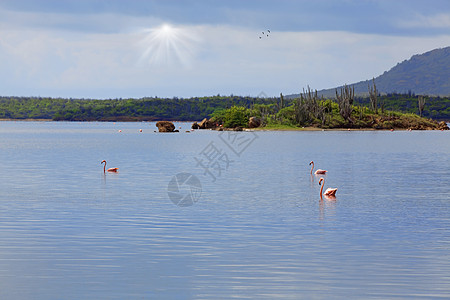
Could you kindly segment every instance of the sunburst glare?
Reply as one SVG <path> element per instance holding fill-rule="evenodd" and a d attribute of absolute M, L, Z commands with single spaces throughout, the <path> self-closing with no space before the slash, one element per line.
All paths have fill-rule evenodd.
<path fill-rule="evenodd" d="M 198 44 L 200 40 L 193 31 L 186 28 L 176 27 L 169 24 L 164 24 L 158 27 L 144 30 L 145 37 L 140 41 L 143 48 L 143 53 L 140 60 L 151 65 L 170 66 L 177 66 L 181 65 L 185 67 L 191 66 L 195 55 Z"/>

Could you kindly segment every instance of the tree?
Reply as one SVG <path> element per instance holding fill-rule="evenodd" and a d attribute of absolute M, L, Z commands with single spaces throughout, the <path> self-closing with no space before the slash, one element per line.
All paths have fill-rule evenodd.
<path fill-rule="evenodd" d="M 251 116 L 260 118 L 263 125 L 264 125 L 268 124 L 269 116 L 275 114 L 276 108 L 276 104 L 272 103 L 273 104 L 255 104 L 250 112 Z"/>
<path fill-rule="evenodd" d="M 249 115 L 249 111 L 247 108 L 240 106 L 232 106 L 231 108 L 226 110 L 225 114 L 224 123 L 224 127 L 230 128 L 241 127 L 245 127 L 248 125 Z"/>

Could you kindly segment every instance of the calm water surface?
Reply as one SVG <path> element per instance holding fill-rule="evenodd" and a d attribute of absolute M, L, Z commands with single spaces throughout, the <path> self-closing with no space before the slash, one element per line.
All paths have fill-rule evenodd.
<path fill-rule="evenodd" d="M 155 133 L 155 123 L 0 122 L 0 299 L 303 299 L 373 299 L 450 298 L 450 132 L 432 131 L 245 132 L 228 134 L 211 131 L 186 132 L 190 124 L 177 122 L 181 133 L 165 134 Z M 193 205 L 184 207 L 173 204 L 168 192 L 178 173 L 190 173 L 200 181 L 191 189 L 188 183 L 179 186 L 179 195 L 192 195 Z M 316 167 L 328 170 L 324 185 L 338 188 L 336 200 L 320 199 L 318 177 L 310 176 L 308 163 L 315 160 Z M 108 160 L 108 167 L 119 167 L 119 174 L 103 174 L 102 159 Z"/>

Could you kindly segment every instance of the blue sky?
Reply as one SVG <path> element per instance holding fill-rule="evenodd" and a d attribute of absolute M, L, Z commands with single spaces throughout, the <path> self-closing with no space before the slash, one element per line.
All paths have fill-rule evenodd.
<path fill-rule="evenodd" d="M 416 54 L 439 48 L 450 46 L 450 0 L 389 0 L 355 1 L 351 0 L 295 1 L 286 0 L 228 1 L 199 0 L 193 1 L 51 0 L 0 0 L 0 95 L 13 96 L 43 96 L 73 98 L 137 98 L 149 96 L 172 97 L 184 97 L 233 94 L 256 96 L 263 93 L 269 96 L 297 93 L 309 85 L 318 90 L 356 82 L 378 76 L 398 63 Z"/>

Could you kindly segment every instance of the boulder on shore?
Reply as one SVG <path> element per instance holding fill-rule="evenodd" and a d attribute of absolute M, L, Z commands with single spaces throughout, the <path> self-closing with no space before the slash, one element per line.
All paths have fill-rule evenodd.
<path fill-rule="evenodd" d="M 193 129 L 199 129 L 200 127 L 198 123 L 196 122 L 194 122 L 191 127 Z"/>
<path fill-rule="evenodd" d="M 199 125 L 199 129 L 211 129 L 215 127 L 215 126 L 214 122 L 211 121 L 206 118 L 205 118 L 200 122 L 201 123 L 197 125 Z"/>
<path fill-rule="evenodd" d="M 256 128 L 261 126 L 261 120 L 259 118 L 255 117 L 250 117 L 248 125 L 248 128 Z"/>
<path fill-rule="evenodd" d="M 156 125 L 158 128 L 159 132 L 174 132 L 175 128 L 175 126 L 172 122 L 168 121 L 160 121 L 156 123 Z"/>
<path fill-rule="evenodd" d="M 438 126 L 438 130 L 449 130 L 449 128 L 447 124 L 445 123 L 447 122 L 442 121 L 440 122 L 439 122 Z"/>

